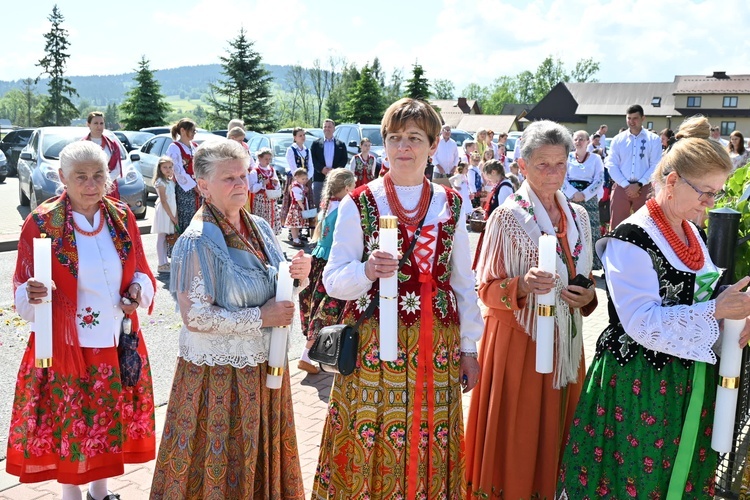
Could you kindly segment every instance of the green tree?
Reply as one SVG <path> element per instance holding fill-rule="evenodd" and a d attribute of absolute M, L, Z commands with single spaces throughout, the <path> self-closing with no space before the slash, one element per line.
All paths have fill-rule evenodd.
<path fill-rule="evenodd" d="M 308 69 L 308 77 L 312 87 L 314 99 L 314 115 L 313 123 L 315 127 L 321 127 L 322 123 L 322 111 L 325 100 L 328 94 L 328 84 L 330 76 L 330 72 L 326 70 L 322 69 L 321 63 L 319 59 L 313 60 L 313 67 Z"/>
<path fill-rule="evenodd" d="M 105 117 L 105 122 L 108 129 L 113 131 L 120 130 L 120 120 L 119 109 L 116 103 L 109 103 L 106 108 L 104 113 Z"/>
<path fill-rule="evenodd" d="M 419 63 L 414 63 L 412 71 L 412 77 L 407 81 L 406 92 L 406 96 L 415 99 L 420 99 L 425 100 L 430 98 L 430 90 L 428 80 L 424 76 L 424 69 Z"/>
<path fill-rule="evenodd" d="M 16 89 L 12 89 L 0 98 L 0 117 L 8 119 L 15 124 L 19 124 L 24 122 L 26 115 L 26 103 L 23 91 Z"/>
<path fill-rule="evenodd" d="M 454 99 L 455 95 L 455 86 L 453 82 L 447 79 L 436 79 L 433 84 L 434 92 L 435 99 L 448 100 Z"/>
<path fill-rule="evenodd" d="M 353 86 L 343 110 L 343 116 L 344 120 L 355 123 L 379 123 L 382 118 L 384 109 L 382 93 L 380 86 L 372 73 L 372 69 L 365 65 L 360 74 L 360 77 Z"/>
<path fill-rule="evenodd" d="M 222 68 L 221 74 L 226 78 L 211 84 L 208 103 L 213 109 L 211 115 L 215 120 L 225 123 L 234 118 L 242 119 L 246 125 L 254 130 L 265 131 L 271 130 L 274 126 L 273 113 L 271 102 L 272 95 L 270 86 L 272 79 L 269 72 L 264 68 L 260 54 L 253 49 L 254 43 L 246 38 L 246 31 L 242 27 L 237 37 L 229 42 L 230 48 L 228 56 L 220 56 Z"/>
<path fill-rule="evenodd" d="M 35 80 L 31 78 L 27 78 L 22 81 L 23 85 L 22 89 L 26 111 L 25 122 L 27 127 L 31 127 L 33 122 L 33 115 L 32 111 L 40 101 L 39 95 L 35 91 Z"/>
<path fill-rule="evenodd" d="M 74 96 L 78 96 L 69 79 L 65 77 L 65 71 L 66 61 L 70 56 L 66 51 L 69 46 L 68 37 L 68 31 L 61 26 L 64 19 L 56 4 L 54 5 L 52 12 L 48 19 L 52 24 L 51 30 L 43 36 L 46 41 L 45 48 L 46 56 L 37 63 L 43 70 L 41 75 L 48 75 L 50 79 L 48 83 L 49 97 L 41 112 L 42 123 L 54 125 L 69 125 L 71 119 L 76 117 L 78 113 L 70 98 Z"/>
<path fill-rule="evenodd" d="M 135 77 L 136 85 L 127 92 L 125 100 L 120 108 L 123 116 L 120 122 L 125 130 L 138 130 L 145 127 L 165 125 L 168 114 L 172 109 L 161 92 L 161 86 L 154 76 L 154 71 L 149 68 L 149 62 L 143 55 L 139 62 Z"/>
<path fill-rule="evenodd" d="M 388 106 L 402 97 L 402 92 L 403 74 L 401 69 L 395 69 L 391 75 L 390 82 L 383 90 L 385 104 Z"/>
<path fill-rule="evenodd" d="M 327 118 L 333 119 L 336 123 L 344 120 L 343 110 L 351 91 L 351 89 L 360 78 L 360 74 L 355 65 L 344 62 L 342 70 L 331 90 L 326 101 L 326 107 L 328 114 Z"/>
<path fill-rule="evenodd" d="M 490 93 L 489 89 L 487 87 L 481 86 L 475 83 L 471 83 L 463 90 L 462 95 L 464 97 L 471 100 L 476 100 L 479 104 L 480 107 L 483 111 L 487 100 L 488 100 Z"/>
<path fill-rule="evenodd" d="M 591 58 L 586 59 L 582 59 L 576 62 L 576 66 L 570 74 L 570 80 L 577 82 L 596 82 L 599 80 L 592 77 L 600 70 L 600 65 Z"/>
<path fill-rule="evenodd" d="M 488 90 L 489 95 L 481 105 L 483 113 L 488 114 L 500 114 L 505 104 L 518 103 L 518 92 L 516 80 L 513 77 L 503 76 L 495 80 Z"/>

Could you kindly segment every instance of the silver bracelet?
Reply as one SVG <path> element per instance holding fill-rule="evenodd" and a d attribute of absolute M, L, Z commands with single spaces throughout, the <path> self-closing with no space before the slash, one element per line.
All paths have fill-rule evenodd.
<path fill-rule="evenodd" d="M 462 357 L 465 357 L 478 358 L 478 353 L 476 352 L 463 352 L 463 351 L 460 353 Z"/>

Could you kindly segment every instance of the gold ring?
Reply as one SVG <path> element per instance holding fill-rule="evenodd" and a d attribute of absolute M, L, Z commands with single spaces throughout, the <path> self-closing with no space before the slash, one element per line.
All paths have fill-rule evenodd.
<path fill-rule="evenodd" d="M 280 376 L 283 374 L 284 368 L 282 367 L 273 367 L 269 365 L 267 368 L 267 374 L 269 375 L 276 376 Z"/>
<path fill-rule="evenodd" d="M 539 304 L 537 307 L 537 314 L 540 316 L 550 317 L 555 315 L 555 306 L 553 305 L 549 305 Z"/>
<path fill-rule="evenodd" d="M 35 359 L 35 367 L 38 368 L 48 368 L 52 366 L 52 358 L 43 358 L 39 359 Z"/>
<path fill-rule="evenodd" d="M 731 389 L 735 389 L 739 388 L 740 382 L 740 377 L 721 377 L 720 386 L 726 388 Z"/>

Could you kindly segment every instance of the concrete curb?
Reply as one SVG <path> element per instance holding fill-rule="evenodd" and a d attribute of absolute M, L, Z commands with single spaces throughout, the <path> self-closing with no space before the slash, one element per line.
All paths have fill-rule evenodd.
<path fill-rule="evenodd" d="M 4 240 L 0 240 L 0 252 L 17 251 L 18 241 L 17 237 L 16 239 Z M 138 225 L 141 235 L 150 234 L 151 232 L 151 221 L 143 221 L 143 224 L 139 223 Z"/>

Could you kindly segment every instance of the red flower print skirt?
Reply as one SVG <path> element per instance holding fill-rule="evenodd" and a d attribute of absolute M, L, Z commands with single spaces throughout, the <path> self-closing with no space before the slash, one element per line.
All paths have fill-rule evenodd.
<path fill-rule="evenodd" d="M 117 352 L 117 348 L 82 348 L 84 360 L 88 369 L 87 378 L 78 378 L 55 371 L 54 365 L 47 369 L 37 369 L 34 365 L 34 337 L 32 333 L 22 360 L 17 379 L 9 433 L 6 469 L 8 473 L 19 477 L 21 482 L 29 483 L 53 480 L 67 484 L 84 484 L 95 480 L 123 474 L 125 463 L 145 463 L 155 458 L 154 408 L 151 373 L 145 343 L 141 334 L 138 351 L 142 359 L 142 373 L 137 387 L 125 389 L 121 385 Z"/>

